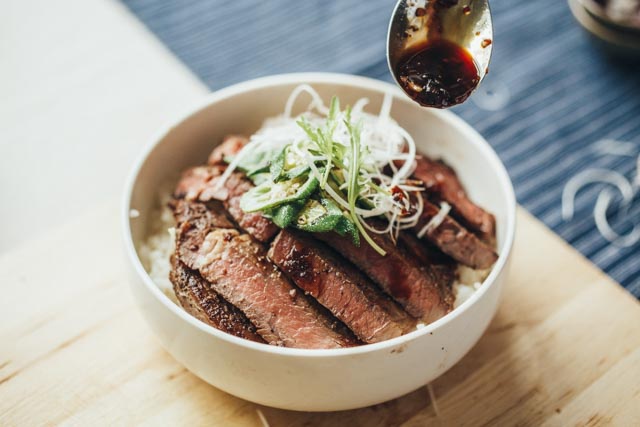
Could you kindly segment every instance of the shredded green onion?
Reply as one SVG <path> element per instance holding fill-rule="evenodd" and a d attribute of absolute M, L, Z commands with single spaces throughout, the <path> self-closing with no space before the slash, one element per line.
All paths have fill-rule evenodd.
<path fill-rule="evenodd" d="M 415 143 L 409 134 L 388 116 L 391 106 L 391 96 L 385 96 L 379 117 L 362 111 L 368 101 L 364 99 L 357 101 L 352 108 L 341 110 L 339 98 L 333 97 L 328 108 L 323 104 L 319 95 L 308 85 L 297 87 L 287 102 L 284 115 L 268 120 L 249 142 L 230 162 L 220 181 L 220 185 L 237 168 L 243 169 L 258 187 L 244 194 L 240 206 L 247 211 L 261 211 L 279 225 L 305 228 L 310 232 L 334 231 L 342 235 L 349 235 L 356 245 L 360 244 L 359 235 L 382 256 L 386 252 L 372 239 L 372 234 L 389 234 L 394 242 L 400 230 L 415 227 L 422 212 L 421 188 L 410 180 L 415 154 Z M 311 94 L 312 102 L 307 111 L 297 116 L 292 115 L 296 100 L 302 94 Z M 299 191 L 300 183 L 308 183 L 312 191 Z M 382 229 L 375 229 L 369 219 L 377 218 L 376 224 L 385 224 Z"/>
<path fill-rule="evenodd" d="M 359 123 L 354 126 L 351 122 L 351 110 L 347 108 L 345 125 L 349 131 L 351 144 L 351 150 L 349 174 L 349 183 L 347 192 L 351 218 L 364 238 L 372 247 L 377 252 L 383 256 L 387 253 L 378 245 L 373 240 L 364 228 L 359 217 L 356 215 L 356 204 L 359 192 L 359 187 L 358 178 L 360 177 L 361 157 L 362 154 L 360 144 L 361 140 L 362 122 Z"/>

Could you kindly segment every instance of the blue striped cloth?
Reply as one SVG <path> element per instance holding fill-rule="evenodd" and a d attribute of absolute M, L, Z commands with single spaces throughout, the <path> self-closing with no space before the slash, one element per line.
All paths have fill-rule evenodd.
<path fill-rule="evenodd" d="M 635 173 L 635 158 L 640 152 L 640 65 L 626 65 L 607 56 L 595 46 L 573 19 L 566 3 L 560 0 L 495 0 L 492 4 L 495 30 L 494 53 L 488 77 L 470 102 L 455 108 L 456 112 L 481 132 L 498 152 L 513 179 L 519 203 L 545 223 L 635 295 L 640 298 L 640 243 L 623 249 L 612 245 L 599 234 L 594 223 L 593 208 L 602 184 L 591 185 L 578 194 L 574 219 L 566 222 L 561 215 L 561 190 L 571 176 L 588 168 L 611 168 L 631 179 Z M 390 81 L 385 56 L 386 28 L 395 2 L 391 0 L 292 1 L 152 0 L 124 0 L 126 4 L 153 32 L 213 90 L 244 80 L 272 74 L 301 71 L 329 71 L 358 74 Z M 625 214 L 615 203 L 609 211 L 610 222 L 619 233 L 627 232 L 640 217 L 640 195 Z M 627 155 L 603 154 L 597 142 L 606 138 L 629 142 Z"/>

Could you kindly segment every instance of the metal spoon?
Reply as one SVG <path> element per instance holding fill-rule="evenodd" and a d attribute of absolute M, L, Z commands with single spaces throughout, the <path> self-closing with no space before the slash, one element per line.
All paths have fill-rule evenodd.
<path fill-rule="evenodd" d="M 398 71 L 399 65 L 434 40 L 445 40 L 465 49 L 470 54 L 477 70 L 477 78 L 471 82 L 471 91 L 477 87 L 487 73 L 492 51 L 493 32 L 491 15 L 488 0 L 399 0 L 394 10 L 389 26 L 387 41 L 387 59 L 391 73 L 396 81 L 408 95 L 415 99 L 415 93 L 411 94 L 403 85 Z M 464 101 L 468 95 L 439 104 L 436 100 L 432 103 L 419 102 L 423 105 L 441 108 L 446 108 Z M 446 74 L 447 63 L 439 64 Z"/>

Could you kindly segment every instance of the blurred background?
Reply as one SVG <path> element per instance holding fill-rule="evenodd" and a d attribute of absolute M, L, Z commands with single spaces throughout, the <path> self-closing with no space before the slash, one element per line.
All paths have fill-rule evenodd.
<path fill-rule="evenodd" d="M 265 75 L 303 71 L 326 71 L 356 74 L 391 82 L 385 56 L 386 30 L 395 2 L 391 0 L 292 1 L 208 0 L 123 0 L 119 6 L 130 11 L 130 26 L 109 26 L 111 10 L 90 2 L 70 0 L 65 12 L 65 26 L 39 33 L 41 28 L 52 28 L 48 17 L 61 15 L 52 2 L 29 2 L 9 2 L 3 40 L 7 46 L 20 43 L 24 49 L 4 49 L 1 59 L 9 66 L 0 90 L 6 100 L 2 104 L 0 174 L 2 199 L 10 201 L 2 208 L 1 252 L 38 233 L 43 224 L 64 221 L 65 217 L 122 184 L 134 154 L 140 150 L 140 137 L 123 127 L 121 140 L 100 141 L 101 129 L 114 126 L 114 116 L 122 123 L 138 120 L 147 112 L 138 109 L 136 89 L 151 87 L 158 94 L 157 115 L 165 121 L 196 97 L 194 88 L 202 84 L 212 90 Z M 628 50 L 615 53 L 581 28 L 565 0 L 495 0 L 491 2 L 495 32 L 493 54 L 489 75 L 468 103 L 453 109 L 488 139 L 506 165 L 514 184 L 519 203 L 633 293 L 640 298 L 640 242 L 633 237 L 612 243 L 598 231 L 593 214 L 597 198 L 605 187 L 615 190 L 606 214 L 613 231 L 621 235 L 631 233 L 640 220 L 640 197 L 635 186 L 633 198 L 624 201 L 616 187 L 600 183 L 590 184 L 577 193 L 573 219 L 562 219 L 562 190 L 571 178 L 592 169 L 614 171 L 630 183 L 635 179 L 640 145 L 640 67 Z M 168 70 L 150 58 L 145 68 L 132 70 L 127 85 L 111 80 L 111 69 L 82 60 L 101 51 L 101 40 L 117 41 L 123 45 L 154 37 L 202 82 L 184 84 L 185 90 L 167 104 L 163 79 Z M 64 135 L 53 135 L 49 141 L 30 139 L 28 126 L 44 128 L 52 122 L 69 121 Z M 59 86 L 48 70 L 68 68 L 74 83 Z M 56 55 L 57 37 L 75 43 L 74 57 Z M 100 97 L 121 97 L 122 110 L 100 110 Z M 105 62 L 119 67 L 135 60 L 107 50 Z M 43 106 L 40 114 L 27 124 L 13 119 L 34 106 Z M 74 130 L 74 120 L 94 123 L 94 134 L 77 134 Z M 64 106 L 71 102 L 87 111 L 79 117 L 67 117 Z M 87 22 L 82 13 L 92 3 L 92 14 L 100 13 L 100 20 Z M 25 87 L 37 87 L 38 97 L 23 98 Z M 25 13 L 28 3 L 38 3 L 39 14 Z M 66 165 L 69 156 L 80 156 L 87 161 Z M 41 171 L 38 180 L 28 179 L 33 169 Z M 127 45 L 127 55 L 136 55 L 137 47 Z M 31 224 L 28 228 L 14 226 L 20 221 Z"/>

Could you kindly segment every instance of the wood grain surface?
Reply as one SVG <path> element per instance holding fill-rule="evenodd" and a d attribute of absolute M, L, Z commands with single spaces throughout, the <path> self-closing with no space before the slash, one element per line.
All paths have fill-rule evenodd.
<path fill-rule="evenodd" d="M 51 424 L 86 425 L 234 425 L 261 426 L 258 408 L 271 426 L 328 426 L 345 425 L 368 426 L 477 425 L 640 425 L 640 306 L 636 300 L 520 208 L 513 266 L 499 311 L 484 336 L 464 359 L 432 384 L 437 399 L 434 406 L 425 387 L 397 400 L 365 409 L 333 413 L 301 413 L 262 407 L 223 393 L 193 376 L 161 349 L 135 307 L 128 289 L 127 266 L 121 244 L 116 199 L 95 207 L 73 221 L 0 257 L 0 280 L 4 291 L 0 303 L 0 425 L 18 426 Z"/>

